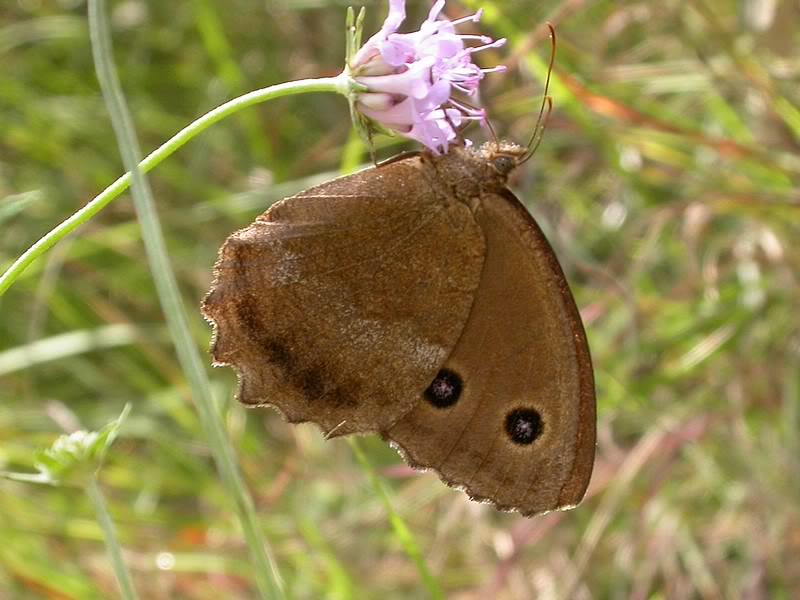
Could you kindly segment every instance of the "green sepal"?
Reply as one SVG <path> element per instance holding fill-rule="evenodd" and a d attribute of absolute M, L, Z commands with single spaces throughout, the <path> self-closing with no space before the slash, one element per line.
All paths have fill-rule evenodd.
<path fill-rule="evenodd" d="M 367 91 L 367 87 L 359 84 L 353 80 L 352 60 L 361 46 L 366 8 L 361 8 L 357 16 L 352 6 L 347 9 L 346 22 L 346 56 L 345 73 L 350 83 L 350 88 L 347 96 L 352 123 L 362 140 L 369 149 L 374 161 L 375 157 L 375 151 L 373 136 L 379 134 L 395 137 L 396 133 L 364 115 L 356 109 L 357 93 Z"/>

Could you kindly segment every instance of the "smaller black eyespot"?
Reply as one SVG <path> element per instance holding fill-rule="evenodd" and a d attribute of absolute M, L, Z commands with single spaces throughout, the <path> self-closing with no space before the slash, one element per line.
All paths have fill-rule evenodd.
<path fill-rule="evenodd" d="M 462 389 L 462 379 L 455 373 L 447 369 L 442 369 L 424 392 L 425 397 L 435 408 L 446 408 L 451 406 L 456 403 L 460 396 Z"/>
<path fill-rule="evenodd" d="M 493 166 L 500 174 L 505 175 L 509 173 L 517 166 L 517 162 L 512 156 L 506 155 L 501 155 L 493 157 Z"/>
<path fill-rule="evenodd" d="M 505 424 L 506 430 L 511 440 L 515 443 L 523 445 L 530 444 L 538 438 L 543 431 L 543 424 L 541 418 L 540 413 L 534 409 L 515 409 L 507 415 Z"/>

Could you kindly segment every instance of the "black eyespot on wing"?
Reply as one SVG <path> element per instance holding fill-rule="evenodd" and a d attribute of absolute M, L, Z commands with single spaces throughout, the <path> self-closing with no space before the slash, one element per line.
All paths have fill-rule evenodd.
<path fill-rule="evenodd" d="M 532 443 L 540 436 L 543 431 L 543 425 L 540 413 L 534 409 L 521 408 L 514 410 L 507 415 L 505 423 L 506 431 L 512 442 L 522 445 L 527 445 Z"/>
<path fill-rule="evenodd" d="M 454 372 L 447 369 L 442 369 L 424 392 L 424 396 L 435 408 L 446 408 L 451 406 L 457 402 L 461 394 L 463 386 L 462 380 L 460 376 Z"/>

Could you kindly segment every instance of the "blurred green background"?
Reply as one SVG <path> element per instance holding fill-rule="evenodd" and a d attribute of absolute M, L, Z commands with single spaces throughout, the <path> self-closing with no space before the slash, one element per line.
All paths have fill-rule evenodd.
<path fill-rule="evenodd" d="M 481 96 L 500 135 L 526 142 L 542 94 L 541 63 L 550 52 L 544 20 L 554 22 L 560 38 L 552 91 L 556 103 L 543 144 L 512 182 L 556 248 L 584 318 L 595 365 L 599 414 L 597 459 L 588 497 L 576 510 L 527 519 L 474 503 L 430 474 L 413 473 L 378 439 L 364 439 L 365 448 L 448 598 L 799 598 L 800 592 L 800 6 L 793 0 L 542 1 L 448 1 L 446 12 L 452 19 L 484 6 L 483 31 L 511 43 L 479 58 L 488 66 L 505 62 L 510 72 L 488 77 Z M 101 428 L 131 402 L 133 411 L 100 476 L 141 598 L 253 598 L 256 594 L 247 549 L 211 460 L 199 421 L 164 326 L 129 196 L 123 196 L 31 267 L 0 301 L 0 469 L 30 471 L 34 454 L 65 430 Z M 0 5 L 0 268 L 122 174 L 121 162 L 94 73 L 83 0 L 7 0 Z M 194 118 L 239 93 L 285 80 L 337 74 L 342 69 L 344 1 L 191 0 L 168 2 L 128 0 L 109 3 L 118 66 L 144 151 L 150 151 Z M 422 598 L 419 574 L 393 533 L 384 507 L 345 440 L 325 441 L 313 425 L 288 426 L 271 410 L 247 411 L 231 401 L 235 378 L 229 369 L 211 372 L 231 438 L 293 598 Z M 306 95 L 259 105 L 215 126 L 151 173 L 150 178 L 197 342 L 206 349 L 211 332 L 198 313 L 218 247 L 229 233 L 246 225 L 274 201 L 369 159 L 351 136 L 346 101 L 331 95 Z M 93 510 L 81 491 L 0 481 L 0 598 L 106 598 L 117 594 Z M 368 1 L 367 34 L 380 27 L 385 2 Z M 422 21 L 430 4 L 411 1 L 407 29 Z M 380 157 L 414 146 L 381 138 Z"/>

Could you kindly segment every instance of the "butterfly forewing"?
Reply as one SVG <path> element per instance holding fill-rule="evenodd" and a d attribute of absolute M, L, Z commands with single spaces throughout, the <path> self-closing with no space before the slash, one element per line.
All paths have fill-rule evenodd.
<path fill-rule="evenodd" d="M 479 280 L 485 249 L 483 236 L 469 209 L 454 199 L 435 194 L 419 172 L 419 158 L 412 158 L 328 182 L 274 205 L 248 228 L 232 234 L 222 247 L 215 271 L 215 281 L 202 309 L 216 329 L 213 353 L 216 364 L 231 364 L 239 371 L 239 400 L 248 405 L 273 405 L 292 422 L 312 421 L 332 435 L 383 430 L 401 418 L 413 405 L 453 348 L 466 321 Z"/>

